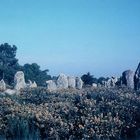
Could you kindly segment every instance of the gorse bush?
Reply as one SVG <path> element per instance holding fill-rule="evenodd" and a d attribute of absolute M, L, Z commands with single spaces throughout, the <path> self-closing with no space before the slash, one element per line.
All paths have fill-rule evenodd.
<path fill-rule="evenodd" d="M 38 88 L 35 90 L 28 90 L 22 91 L 21 95 L 9 96 L 0 96 L 0 134 L 2 138 L 13 139 L 47 139 L 72 139 L 76 140 L 78 139 L 113 140 L 123 140 L 133 138 L 139 138 L 140 132 L 140 97 L 139 93 L 125 89 L 98 89 L 86 88 L 82 90 L 63 90 L 55 92 L 49 92 L 44 88 Z"/>

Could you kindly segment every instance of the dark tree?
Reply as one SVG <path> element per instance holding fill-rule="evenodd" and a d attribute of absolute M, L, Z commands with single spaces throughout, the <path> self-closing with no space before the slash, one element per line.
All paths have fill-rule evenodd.
<path fill-rule="evenodd" d="M 19 65 L 18 64 L 18 59 L 16 59 L 16 55 L 17 47 L 14 45 L 12 46 L 7 43 L 3 43 L 5 44 L 1 44 L 0 47 L 0 79 L 4 79 L 8 84 L 12 84 L 13 83 L 14 75 L 16 71 L 17 70 Z"/>
<path fill-rule="evenodd" d="M 44 71 L 41 70 L 39 65 L 35 63 L 31 63 L 33 64 L 25 64 L 22 69 L 25 75 L 25 79 L 27 83 L 29 81 L 27 80 L 35 81 L 39 86 L 43 86 L 45 84 L 46 80 L 50 80 L 51 78 L 50 74 L 49 76 L 48 74 L 49 70 L 42 70 Z"/>
<path fill-rule="evenodd" d="M 93 85 L 91 84 L 95 82 L 96 83 L 97 83 L 97 79 L 92 76 L 94 75 L 91 75 L 88 71 L 88 73 L 83 75 L 81 78 L 84 83 L 84 85 Z"/>
<path fill-rule="evenodd" d="M 102 84 L 102 82 L 107 80 L 107 78 L 101 77 L 99 78 L 98 79 L 98 83 Z"/>

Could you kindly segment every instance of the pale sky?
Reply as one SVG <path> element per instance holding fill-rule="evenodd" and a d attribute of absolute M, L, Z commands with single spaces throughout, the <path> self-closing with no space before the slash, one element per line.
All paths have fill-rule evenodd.
<path fill-rule="evenodd" d="M 51 75 L 57 75 L 60 73 L 65 73 L 71 75 L 81 75 L 87 72 L 90 72 L 97 77 L 102 76 L 118 76 L 125 70 L 130 69 L 135 70 L 140 60 L 140 0 L 0 0 L 0 43 L 6 42 L 12 45 L 16 45 L 18 47 L 17 56 L 20 64 L 31 63 L 35 62 L 39 64 L 42 69 L 49 69 Z"/>

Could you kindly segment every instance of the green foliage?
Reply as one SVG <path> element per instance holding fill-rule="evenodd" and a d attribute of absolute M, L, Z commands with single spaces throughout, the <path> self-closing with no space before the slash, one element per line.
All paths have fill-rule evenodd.
<path fill-rule="evenodd" d="M 81 78 L 83 81 L 85 86 L 86 85 L 92 85 L 92 83 L 97 83 L 97 79 L 92 76 L 94 75 L 91 75 L 88 71 L 88 73 L 83 75 Z"/>
<path fill-rule="evenodd" d="M 21 139 L 28 140 L 45 140 L 62 139 L 71 140 L 69 139 L 77 140 L 81 139 L 88 140 L 92 139 L 99 140 L 120 140 L 135 139 L 139 140 L 140 132 L 140 102 L 139 98 L 140 94 L 139 92 L 131 91 L 125 88 L 111 89 L 100 89 L 86 88 L 81 91 L 77 90 L 61 90 L 53 92 L 49 92 L 44 88 L 39 88 L 35 89 L 28 89 L 24 90 L 21 94 L 17 95 L 5 96 L 0 96 L 0 139 L 4 139 L 17 140 Z"/>
<path fill-rule="evenodd" d="M 102 84 L 102 81 L 106 81 L 106 78 L 102 77 L 98 78 L 98 83 Z"/>
<path fill-rule="evenodd" d="M 39 65 L 35 63 L 31 64 L 26 64 L 23 66 L 19 65 L 18 63 L 18 59 L 16 57 L 17 47 L 14 45 L 12 46 L 7 43 L 5 43 L 0 45 L 0 79 L 4 79 L 4 80 L 7 84 L 12 85 L 14 82 L 14 76 L 16 72 L 20 70 L 24 72 L 25 76 L 26 82 L 29 80 L 34 81 L 40 86 L 44 86 L 42 85 L 45 84 L 45 81 L 51 79 L 51 76 L 47 74 L 48 72 L 48 70 L 41 70 Z"/>
<path fill-rule="evenodd" d="M 18 64 L 18 59 L 16 59 L 16 55 L 17 47 L 14 45 L 12 46 L 7 43 L 3 43 L 5 44 L 1 44 L 0 47 L 0 79 L 3 79 L 9 84 L 13 83 L 14 75 L 16 71 L 17 70 L 19 65 Z"/>
<path fill-rule="evenodd" d="M 35 63 L 31 63 L 33 64 L 25 64 L 22 68 L 23 71 L 25 75 L 25 79 L 27 83 L 28 80 L 35 81 L 36 81 L 39 86 L 43 86 L 45 84 L 46 80 L 50 80 L 51 78 L 51 76 L 47 74 L 49 70 L 42 70 L 44 71 L 41 70 L 39 65 Z"/>

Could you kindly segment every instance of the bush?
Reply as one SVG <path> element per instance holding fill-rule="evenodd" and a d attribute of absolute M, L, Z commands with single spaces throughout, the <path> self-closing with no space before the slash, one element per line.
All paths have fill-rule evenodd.
<path fill-rule="evenodd" d="M 7 96 L 0 96 L 0 135 L 2 138 L 17 139 L 81 139 L 95 139 L 104 140 L 108 139 L 111 140 L 113 139 L 118 140 L 139 137 L 140 133 L 140 106 L 139 93 L 136 93 L 127 89 L 97 89 L 87 88 L 81 91 L 77 90 L 64 90 L 53 92 L 49 92 L 44 88 L 38 88 L 35 90 L 28 90 L 22 91 L 21 95 Z"/>

